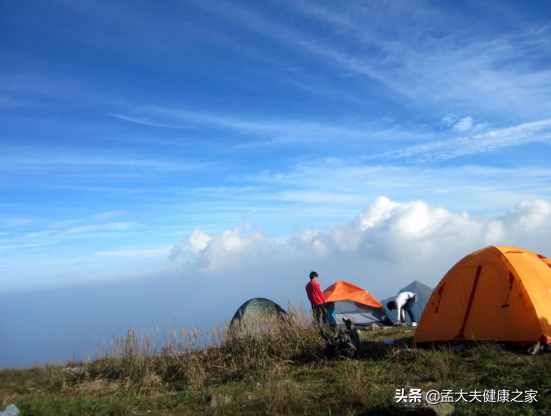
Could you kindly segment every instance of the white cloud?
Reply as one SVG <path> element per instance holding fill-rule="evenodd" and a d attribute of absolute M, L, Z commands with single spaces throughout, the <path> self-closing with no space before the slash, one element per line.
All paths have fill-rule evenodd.
<path fill-rule="evenodd" d="M 442 104 L 457 107 L 479 109 L 488 113 L 521 116 L 542 117 L 551 110 L 549 89 L 545 87 L 551 82 L 551 71 L 538 64 L 543 55 L 549 57 L 549 27 L 528 27 L 518 24 L 509 32 L 480 35 L 457 27 L 457 15 L 448 13 L 445 9 L 424 4 L 413 7 L 407 3 L 359 4 L 326 7 L 307 2 L 292 2 L 292 7 L 308 17 L 319 20 L 326 28 L 326 35 L 321 38 L 310 33 L 306 27 L 299 30 L 253 9 L 240 6 L 234 3 L 218 2 L 214 6 L 202 1 L 201 6 L 211 13 L 221 15 L 233 24 L 273 39 L 285 46 L 317 57 L 323 63 L 335 66 L 351 74 L 363 76 L 379 82 L 399 96 L 417 102 L 423 101 L 442 108 Z M 392 37 L 388 36 L 388 25 L 393 25 Z M 403 24 L 406 15 L 408 24 Z"/>
<path fill-rule="evenodd" d="M 272 201 L 288 201 L 290 192 L 293 197 L 292 201 L 303 205 L 293 205 L 294 211 L 303 207 L 312 214 L 314 209 L 322 207 L 325 211 L 345 207 L 357 210 L 371 202 L 378 195 L 385 194 L 392 198 L 401 200 L 414 199 L 424 194 L 427 202 L 454 206 L 461 210 L 465 209 L 488 210 L 493 211 L 505 209 L 523 200 L 529 200 L 551 197 L 551 192 L 547 186 L 551 179 L 551 170 L 546 168 L 526 167 L 506 168 L 466 165 L 436 168 L 414 166 L 387 166 L 363 164 L 353 159 L 322 159 L 300 164 L 286 172 L 265 172 L 242 180 L 257 185 L 243 196 L 249 205 L 262 198 Z M 348 215 L 352 211 L 340 211 L 339 216 Z M 283 189 L 287 191 L 273 192 L 273 189 Z M 315 199 L 311 192 L 321 196 Z M 223 196 L 218 193 L 214 195 L 219 199 Z M 262 193 L 264 188 L 271 191 Z"/>
<path fill-rule="evenodd" d="M 393 211 L 400 206 L 398 203 L 394 202 L 389 199 L 385 197 L 379 197 L 372 206 L 367 209 L 359 219 L 360 227 L 362 231 L 375 227 L 379 223 L 388 219 Z"/>
<path fill-rule="evenodd" d="M 439 168 L 428 168 L 420 165 L 402 166 L 385 166 L 365 164 L 356 159 L 334 159 L 314 159 L 297 164 L 286 170 L 266 171 L 255 175 L 236 176 L 224 186 L 190 188 L 169 186 L 151 190 L 154 194 L 146 216 L 135 206 L 126 218 L 112 206 L 110 212 L 93 212 L 82 218 L 69 218 L 51 223 L 43 218 L 0 238 L 0 245 L 4 247 L 25 247 L 68 243 L 98 236 L 123 239 L 154 230 L 170 242 L 176 232 L 190 232 L 198 225 L 209 239 L 225 228 L 233 228 L 242 223 L 251 223 L 258 229 L 271 234 L 287 234 L 301 227 L 325 227 L 353 216 L 361 209 L 370 205 L 379 194 L 388 195 L 391 205 L 423 196 L 424 201 L 431 206 L 446 206 L 458 211 L 466 210 L 473 214 L 494 215 L 524 200 L 551 199 L 551 169 L 535 167 L 511 167 L 503 168 L 462 165 Z M 365 224 L 375 223 L 377 216 L 389 215 L 390 210 L 376 205 L 370 207 L 372 213 L 363 217 Z M 161 230 L 158 221 L 168 212 L 179 212 L 181 217 L 167 219 Z M 193 224 L 186 223 L 185 229 L 178 221 L 182 218 L 194 218 Z M 194 243 L 197 251 L 201 248 L 200 233 Z M 134 223 L 139 218 L 139 223 L 132 226 L 119 224 Z M 352 244 L 347 238 L 341 238 L 341 242 Z M 120 245 L 126 245 L 128 241 L 121 241 Z"/>
<path fill-rule="evenodd" d="M 120 114 L 113 113 L 108 116 L 129 122 L 143 125 L 151 127 L 157 127 L 175 129 L 181 129 L 186 128 L 186 126 L 176 125 L 158 122 L 154 120 L 151 120 L 142 116 L 140 117 L 136 117 Z"/>
<path fill-rule="evenodd" d="M 41 148 L 21 146 L 5 146 L 0 157 L 0 172 L 15 172 L 19 175 L 26 173 L 42 173 L 46 170 L 48 173 L 73 172 L 80 174 L 90 173 L 99 176 L 119 174 L 130 175 L 143 175 L 143 172 L 152 173 L 176 173 L 196 171 L 211 166 L 211 163 L 186 160 L 180 160 L 172 158 L 152 159 L 144 157 L 134 157 L 123 154 L 116 155 L 103 152 L 88 152 L 85 156 L 81 153 L 76 153 L 72 150 L 60 147 L 54 148 Z"/>
<path fill-rule="evenodd" d="M 98 222 L 98 220 L 111 218 L 125 214 L 121 211 L 113 211 L 97 214 L 89 217 L 77 219 L 69 219 L 50 223 L 47 227 L 25 230 L 24 232 L 0 235 L 0 249 L 10 250 L 31 248 L 56 244 L 65 242 L 76 239 L 83 239 L 101 236 L 110 236 L 115 235 L 122 236 L 138 227 L 138 223 L 129 221 L 107 222 Z"/>
<path fill-rule="evenodd" d="M 447 127 L 452 127 L 457 121 L 457 117 L 453 114 L 448 114 L 444 116 L 441 121 L 443 125 L 444 125 Z"/>
<path fill-rule="evenodd" d="M 84 225 L 73 227 L 63 231 L 63 233 L 68 235 L 81 234 L 85 234 L 107 232 L 120 232 L 129 230 L 137 225 L 136 223 L 132 222 L 115 222 L 111 223 L 99 224 L 88 225 Z"/>
<path fill-rule="evenodd" d="M 196 230 L 189 236 L 189 247 L 192 253 L 197 255 L 202 252 L 208 247 L 209 243 L 212 239 L 209 235 L 205 233 L 200 230 Z"/>
<path fill-rule="evenodd" d="M 426 140 L 434 136 L 426 129 L 402 126 L 398 123 L 382 120 L 366 122 L 359 122 L 355 120 L 337 120 L 333 122 L 287 118 L 260 118 L 251 116 L 216 113 L 205 111 L 194 111 L 184 108 L 175 108 L 160 106 L 149 106 L 130 110 L 131 115 L 111 114 L 111 116 L 134 123 L 151 126 L 171 128 L 210 128 L 230 130 L 243 135 L 254 137 L 255 141 L 242 143 L 239 147 L 251 147 L 268 144 L 279 144 L 303 142 L 327 142 L 334 145 L 335 141 L 352 143 L 357 142 L 390 140 L 394 141 L 409 140 Z"/>
<path fill-rule="evenodd" d="M 210 236 L 200 230 L 196 230 L 190 235 L 183 248 L 180 252 L 172 250 L 172 259 L 177 258 L 186 252 L 191 254 L 196 261 L 201 270 L 210 271 L 222 271 L 228 268 L 239 266 L 240 258 L 252 245 L 265 240 L 261 233 L 253 232 L 247 224 L 237 228 L 226 230 L 218 236 Z"/>
<path fill-rule="evenodd" d="M 548 222 L 551 216 L 551 206 L 548 202 L 541 200 L 536 200 L 532 201 L 523 201 L 512 211 L 503 217 L 503 222 L 511 229 L 517 233 L 528 232 L 536 232 L 547 229 L 551 226 Z"/>
<path fill-rule="evenodd" d="M 551 143 L 551 118 L 520 124 L 509 127 L 491 130 L 483 133 L 453 139 L 436 141 L 411 146 L 374 156 L 373 158 L 391 159 L 412 159 L 422 162 L 445 160 L 475 154 L 488 152 L 503 148 L 517 146 L 532 143 Z"/>
<path fill-rule="evenodd" d="M 387 295 L 415 279 L 433 284 L 459 259 L 470 252 L 487 245 L 519 245 L 535 251 L 551 254 L 551 244 L 547 237 L 551 229 L 551 203 L 543 200 L 525 201 L 503 215 L 487 218 L 473 216 L 465 212 L 456 212 L 419 201 L 399 203 L 386 197 L 379 197 L 353 220 L 322 229 L 310 229 L 283 237 L 274 238 L 246 227 L 231 229 L 215 235 L 208 235 L 196 230 L 186 243 L 179 246 L 180 254 L 176 258 L 186 275 L 200 274 L 206 278 L 225 279 L 238 282 L 245 291 L 248 284 L 256 288 L 265 286 L 278 293 L 295 293 L 296 287 L 310 269 L 318 270 L 326 284 L 337 278 L 352 279 L 370 287 L 381 295 Z"/>
<path fill-rule="evenodd" d="M 503 222 L 497 220 L 493 220 L 488 223 L 487 228 L 487 232 L 484 241 L 488 244 L 499 244 L 499 242 L 504 240 L 506 235 L 506 231 Z"/>
<path fill-rule="evenodd" d="M 470 130 L 474 125 L 474 121 L 472 117 L 468 116 L 463 118 L 458 121 L 453 125 L 453 129 L 460 132 L 464 132 Z"/>

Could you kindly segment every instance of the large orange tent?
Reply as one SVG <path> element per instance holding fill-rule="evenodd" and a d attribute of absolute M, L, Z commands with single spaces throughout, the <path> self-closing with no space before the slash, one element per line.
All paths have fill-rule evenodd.
<path fill-rule="evenodd" d="M 502 246 L 497 247 L 491 246 L 472 253 L 461 260 L 445 275 L 434 290 L 421 318 L 415 337 L 415 342 L 429 342 L 463 340 L 490 341 L 507 341 L 532 343 L 538 341 L 551 342 L 551 260 L 542 255 L 519 248 Z"/>
<path fill-rule="evenodd" d="M 387 317 L 382 304 L 372 295 L 366 290 L 344 280 L 338 280 L 324 291 L 326 303 L 334 305 L 336 324 L 342 324 L 344 319 L 349 319 L 356 325 L 369 325 L 375 323 L 386 323 L 390 322 Z"/>

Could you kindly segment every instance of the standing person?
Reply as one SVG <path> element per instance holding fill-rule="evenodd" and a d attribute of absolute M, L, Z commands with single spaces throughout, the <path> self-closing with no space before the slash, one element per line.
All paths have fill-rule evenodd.
<path fill-rule="evenodd" d="M 314 319 L 318 324 L 323 324 L 326 320 L 326 311 L 324 306 L 325 298 L 321 290 L 320 285 L 318 281 L 318 272 L 312 271 L 309 276 L 310 280 L 305 289 L 312 308 Z"/>
<path fill-rule="evenodd" d="M 417 325 L 411 309 L 416 301 L 416 294 L 412 292 L 401 292 L 394 300 L 387 303 L 387 308 L 390 310 L 397 310 L 397 318 L 396 325 L 406 324 L 406 312 L 411 320 L 413 326 Z"/>

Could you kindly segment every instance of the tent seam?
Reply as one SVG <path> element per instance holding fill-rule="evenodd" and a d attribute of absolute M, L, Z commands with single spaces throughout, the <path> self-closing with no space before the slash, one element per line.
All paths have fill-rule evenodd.
<path fill-rule="evenodd" d="M 533 310 L 537 319 L 539 328 L 542 336 L 546 336 L 543 326 L 541 322 L 540 315 L 536 306 L 534 300 L 525 286 L 524 281 L 520 274 L 518 274 L 515 268 L 504 253 L 495 246 L 493 247 L 497 250 L 509 269 L 520 283 L 524 292 L 528 297 L 530 301 L 530 306 Z M 519 254 L 526 254 L 526 251 L 522 250 Z"/>

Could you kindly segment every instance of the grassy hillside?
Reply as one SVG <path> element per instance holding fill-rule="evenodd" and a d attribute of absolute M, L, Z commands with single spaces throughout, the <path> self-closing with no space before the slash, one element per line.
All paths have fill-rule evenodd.
<path fill-rule="evenodd" d="M 324 343 L 317 331 L 302 319 L 293 319 L 289 324 L 273 326 L 267 334 L 236 337 L 221 334 L 210 348 L 197 348 L 203 342 L 197 333 L 187 333 L 169 340 L 163 349 L 155 351 L 148 342 L 132 334 L 118 341 L 110 352 L 93 362 L 27 369 L 0 371 L 0 408 L 15 402 L 26 415 L 188 415 L 197 414 L 228 415 L 289 414 L 312 415 L 373 415 L 432 414 L 425 411 L 405 408 L 395 404 L 395 390 L 403 388 L 470 390 L 479 389 L 538 390 L 537 403 L 484 404 L 459 402 L 455 406 L 455 415 L 522 415 L 551 414 L 551 367 L 549 354 L 530 356 L 522 349 L 516 350 L 493 344 L 415 348 L 411 344 L 412 331 L 405 329 L 370 330 L 364 338 L 361 350 L 357 358 L 327 357 L 324 352 Z M 394 345 L 383 344 L 382 339 L 399 339 Z"/>

